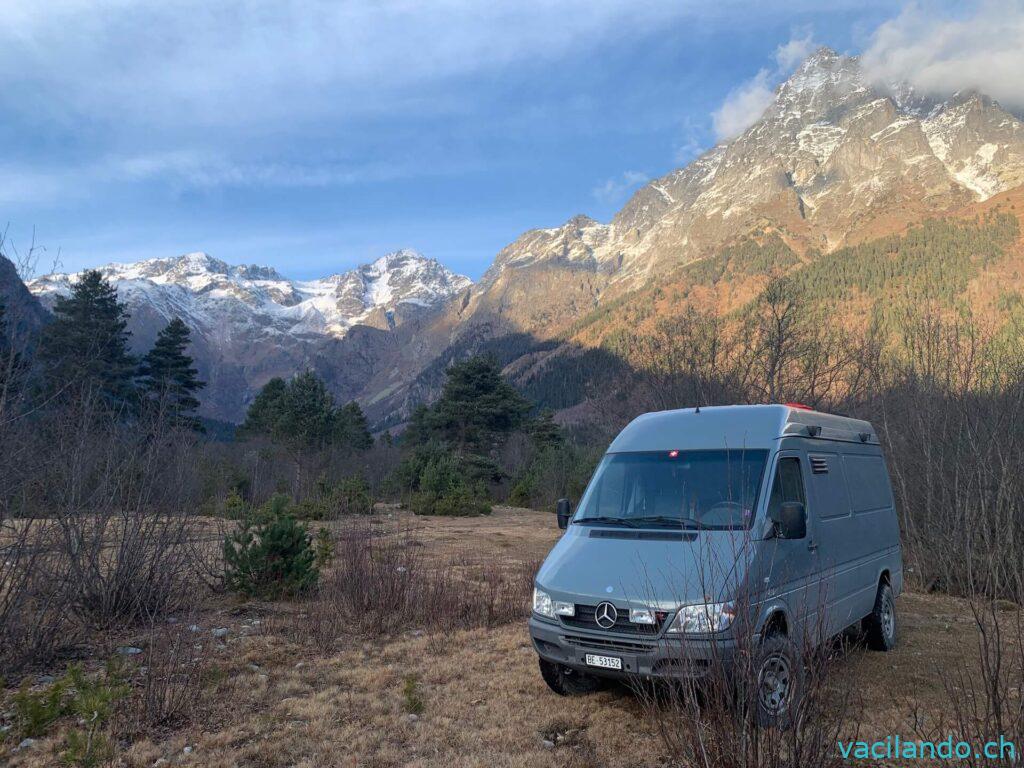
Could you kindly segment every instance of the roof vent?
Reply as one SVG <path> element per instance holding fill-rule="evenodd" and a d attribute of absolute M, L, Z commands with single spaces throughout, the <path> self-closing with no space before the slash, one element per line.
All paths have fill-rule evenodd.
<path fill-rule="evenodd" d="M 865 443 L 869 442 L 871 437 L 871 433 L 867 432 L 860 432 L 859 435 L 860 440 Z"/>
<path fill-rule="evenodd" d="M 807 432 L 810 437 L 818 437 L 821 432 L 821 427 L 818 425 L 807 425 Z"/>

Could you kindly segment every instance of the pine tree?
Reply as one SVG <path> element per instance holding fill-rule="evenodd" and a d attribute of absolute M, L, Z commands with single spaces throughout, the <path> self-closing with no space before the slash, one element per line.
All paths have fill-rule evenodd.
<path fill-rule="evenodd" d="M 461 452 L 464 448 L 483 449 L 497 435 L 506 434 L 520 426 L 531 406 L 502 376 L 497 360 L 490 356 L 476 356 L 454 365 L 446 371 L 447 377 L 441 396 L 426 418 L 427 424 L 440 437 L 457 445 Z"/>
<path fill-rule="evenodd" d="M 116 290 L 97 270 L 86 270 L 74 285 L 70 296 L 58 298 L 53 310 L 54 320 L 46 326 L 39 354 L 44 367 L 44 381 L 49 392 L 66 398 L 91 393 L 98 394 L 107 406 L 116 410 L 131 409 L 137 400 L 134 384 L 135 362 L 128 350 L 127 312 L 124 305 L 118 301 Z"/>
<path fill-rule="evenodd" d="M 365 450 L 373 446 L 373 438 L 369 430 L 367 420 L 358 403 L 352 401 L 336 411 L 334 418 L 333 442 L 340 445 L 356 450 Z"/>
<path fill-rule="evenodd" d="M 282 413 L 274 425 L 272 436 L 276 439 L 296 446 L 311 447 L 323 447 L 331 438 L 335 412 L 333 398 L 327 390 L 325 383 L 314 372 L 307 370 L 292 379 L 288 384 Z"/>
<path fill-rule="evenodd" d="M 248 408 L 245 421 L 237 431 L 238 437 L 269 436 L 274 432 L 276 423 L 283 416 L 288 389 L 288 384 L 281 377 L 274 377 L 265 384 Z"/>
<path fill-rule="evenodd" d="M 190 330 L 180 318 L 174 318 L 159 333 L 152 348 L 141 361 L 138 372 L 140 389 L 143 396 L 152 404 L 161 406 L 174 422 L 197 429 L 202 429 L 200 422 L 194 418 L 194 413 L 201 404 L 194 394 L 206 385 L 198 379 L 198 372 L 193 366 L 193 359 L 185 353 L 190 341 Z"/>
<path fill-rule="evenodd" d="M 552 410 L 545 409 L 530 423 L 528 432 L 535 445 L 540 449 L 563 446 L 565 440 L 562 430 L 554 420 Z"/>
<path fill-rule="evenodd" d="M 279 378 L 273 379 L 266 384 L 249 407 L 245 421 L 236 434 L 240 437 L 264 436 L 296 448 L 321 448 L 327 445 L 339 445 L 356 450 L 365 450 L 373 445 L 373 438 L 369 431 L 366 417 L 357 403 L 352 402 L 340 408 L 335 408 L 333 398 L 322 379 L 314 372 L 308 370 L 287 382 Z"/>

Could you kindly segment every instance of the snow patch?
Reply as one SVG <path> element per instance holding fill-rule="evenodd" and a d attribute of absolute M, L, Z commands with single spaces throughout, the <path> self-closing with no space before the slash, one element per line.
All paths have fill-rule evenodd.
<path fill-rule="evenodd" d="M 807 126 L 797 134 L 797 140 L 800 149 L 813 155 L 819 164 L 824 164 L 839 146 L 846 134 L 846 129 L 829 123 L 819 122 Z"/>

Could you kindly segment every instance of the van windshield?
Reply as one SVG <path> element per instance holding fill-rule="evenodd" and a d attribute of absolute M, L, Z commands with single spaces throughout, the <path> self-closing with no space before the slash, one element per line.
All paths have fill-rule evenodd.
<path fill-rule="evenodd" d="M 642 527 L 679 527 L 697 529 L 726 530 L 749 527 L 752 521 L 768 450 L 708 450 L 704 451 L 668 451 L 607 454 L 600 463 L 573 519 L 573 524 L 596 524 L 601 523 Z"/>

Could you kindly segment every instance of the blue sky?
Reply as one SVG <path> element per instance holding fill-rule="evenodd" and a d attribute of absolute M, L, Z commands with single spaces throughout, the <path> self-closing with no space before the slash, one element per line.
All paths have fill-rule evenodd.
<path fill-rule="evenodd" d="M 884 42 L 898 53 L 884 59 L 907 67 L 905 53 L 930 35 L 934 6 L 901 8 L 890 2 L 719 2 L 636 0 L 343 1 L 55 0 L 6 0 L 0 39 L 0 222 L 8 222 L 8 240 L 24 254 L 32 235 L 46 248 L 35 269 L 48 272 L 57 256 L 63 269 L 204 250 L 229 262 L 271 264 L 290 277 L 309 277 L 341 271 L 400 247 L 413 247 L 477 279 L 499 249 L 528 228 L 557 225 L 578 212 L 607 221 L 638 185 L 685 163 L 735 125 L 801 54 L 818 43 L 855 53 Z"/>

